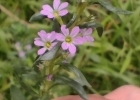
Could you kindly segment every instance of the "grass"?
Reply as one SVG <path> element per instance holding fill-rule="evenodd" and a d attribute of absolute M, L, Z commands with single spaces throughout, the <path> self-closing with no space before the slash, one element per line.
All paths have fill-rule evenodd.
<path fill-rule="evenodd" d="M 123 9 L 133 11 L 133 13 L 129 15 L 116 15 L 107 11 L 100 7 L 96 7 L 92 6 L 88 7 L 91 13 L 93 13 L 98 16 L 99 23 L 100 21 L 104 27 L 104 35 L 100 38 L 97 34 L 95 30 L 93 34 L 95 41 L 92 45 L 85 44 L 79 47 L 78 48 L 78 52 L 77 56 L 70 61 L 81 70 L 89 82 L 97 92 L 101 94 L 105 94 L 118 87 L 125 84 L 132 84 L 140 86 L 140 41 L 139 43 L 140 37 L 140 25 L 139 20 L 140 14 L 139 12 L 140 8 L 139 3 L 140 5 L 140 0 L 128 0 L 124 2 L 121 0 L 117 1 L 112 1 L 113 5 L 114 5 Z M 9 91 L 10 85 L 14 82 L 13 77 L 13 70 L 12 66 L 26 66 L 31 67 L 36 56 L 36 52 L 37 48 L 33 44 L 33 38 L 36 37 L 38 31 L 42 29 L 51 30 L 51 21 L 45 20 L 39 22 L 31 23 L 28 22 L 29 18 L 36 12 L 40 10 L 42 5 L 48 1 L 46 0 L 17 0 L 19 1 L 13 0 L 6 1 L 4 0 L 0 0 L 0 7 L 1 10 L 0 15 L 0 98 L 6 96 Z M 57 96 L 71 94 L 75 94 L 75 92 L 69 88 L 65 88 L 61 86 L 56 89 L 58 91 L 62 91 L 61 93 L 57 92 L 55 95 Z M 14 46 L 16 42 L 22 43 L 20 48 L 24 50 L 26 54 L 24 58 L 19 59 L 18 55 L 18 51 L 16 50 Z M 32 47 L 29 53 L 25 48 L 29 43 Z M 94 91 L 85 88 L 87 91 L 87 93 L 91 93 Z M 68 8 L 73 10 L 74 5 Z M 87 9 L 84 14 L 88 14 Z M 9 99 L 5 97 L 5 100 Z"/>

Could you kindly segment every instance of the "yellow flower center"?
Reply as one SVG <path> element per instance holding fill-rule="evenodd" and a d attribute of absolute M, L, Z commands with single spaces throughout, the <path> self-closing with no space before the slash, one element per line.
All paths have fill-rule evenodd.
<path fill-rule="evenodd" d="M 51 44 L 50 40 L 49 42 L 48 40 L 45 44 L 46 47 L 49 48 L 50 48 Z"/>
<path fill-rule="evenodd" d="M 71 43 L 72 42 L 72 38 L 69 36 L 68 35 L 65 39 L 66 42 Z"/>
<path fill-rule="evenodd" d="M 80 33 L 77 35 L 83 37 L 83 35 L 84 34 Z"/>
<path fill-rule="evenodd" d="M 58 17 L 59 15 L 57 11 L 53 11 L 55 12 L 53 13 L 55 17 Z"/>

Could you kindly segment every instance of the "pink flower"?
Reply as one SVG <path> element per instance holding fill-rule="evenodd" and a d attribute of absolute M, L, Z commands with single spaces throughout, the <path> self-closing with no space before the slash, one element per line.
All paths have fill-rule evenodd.
<path fill-rule="evenodd" d="M 20 51 L 19 50 L 18 55 L 20 58 L 25 58 L 26 54 L 24 51 Z"/>
<path fill-rule="evenodd" d="M 91 36 L 92 32 L 92 28 L 83 28 L 85 29 L 81 29 L 80 32 L 83 38 L 83 41 L 86 42 L 93 42 L 94 40 L 95 39 Z"/>
<path fill-rule="evenodd" d="M 52 81 L 53 76 L 54 75 L 51 74 L 47 75 L 46 79 L 48 80 L 46 81 Z"/>
<path fill-rule="evenodd" d="M 26 54 L 26 52 L 22 50 L 22 47 L 20 42 L 16 42 L 15 45 L 15 47 L 18 52 L 18 56 L 21 58 L 25 58 Z"/>
<path fill-rule="evenodd" d="M 68 13 L 68 9 L 67 11 L 66 9 L 68 5 L 68 3 L 66 2 L 61 3 L 60 0 L 54 0 L 53 3 L 53 8 L 49 5 L 47 4 L 42 6 L 43 10 L 42 9 L 40 13 L 44 15 L 48 16 L 48 18 L 55 18 L 57 16 L 63 16 L 67 14 Z"/>
<path fill-rule="evenodd" d="M 66 25 L 62 25 L 61 27 L 62 35 L 61 33 L 57 34 L 57 39 L 58 41 L 62 41 L 63 43 L 62 42 L 61 46 L 63 50 L 67 50 L 68 49 L 71 55 L 72 53 L 72 55 L 75 54 L 76 50 L 75 44 L 76 45 L 78 45 L 83 43 L 82 37 L 78 36 L 78 34 L 80 30 L 78 26 L 75 26 L 71 31 L 71 32 L 68 31 L 70 30 L 66 28 Z"/>
<path fill-rule="evenodd" d="M 46 33 L 44 30 L 40 30 L 42 31 L 38 32 L 39 37 L 35 38 L 34 43 L 36 46 L 41 46 L 42 48 L 38 50 L 38 55 L 40 55 L 44 54 L 46 50 L 51 50 L 57 43 L 56 41 L 55 43 L 56 36 L 55 38 L 56 34 L 54 31 L 50 33 Z"/>
<path fill-rule="evenodd" d="M 26 50 L 31 50 L 32 48 L 31 44 L 27 44 L 25 47 Z"/>
<path fill-rule="evenodd" d="M 16 42 L 15 45 L 14 45 L 17 51 L 21 51 L 22 50 L 21 45 L 21 43 L 20 42 Z"/>

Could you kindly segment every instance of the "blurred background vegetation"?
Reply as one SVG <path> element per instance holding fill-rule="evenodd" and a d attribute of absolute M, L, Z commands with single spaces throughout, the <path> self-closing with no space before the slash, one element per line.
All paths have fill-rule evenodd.
<path fill-rule="evenodd" d="M 84 12 L 84 14 L 89 15 L 89 13 L 92 13 L 104 27 L 104 32 L 102 37 L 99 37 L 94 30 L 93 35 L 95 41 L 92 45 L 86 44 L 79 46 L 78 52 L 76 56 L 70 61 L 81 70 L 87 79 L 94 89 L 95 90 L 90 90 L 85 87 L 87 93 L 91 93 L 94 91 L 101 94 L 105 94 L 114 89 L 122 85 L 128 84 L 132 84 L 140 86 L 140 22 L 139 24 L 140 16 L 140 0 L 111 0 L 112 4 L 117 7 L 127 10 L 133 11 L 133 13 L 129 15 L 117 15 L 112 13 L 105 10 L 100 6 L 96 5 L 88 7 Z M 47 32 L 51 31 L 51 27 L 52 25 L 51 20 L 46 19 L 42 21 L 30 23 L 28 22 L 30 18 L 35 12 L 39 12 L 41 10 L 41 6 L 46 3 L 51 3 L 51 0 L 0 0 L 0 100 L 4 99 L 5 100 L 10 100 L 8 96 L 9 94 L 9 87 L 15 82 L 13 66 L 19 66 L 31 68 L 34 61 L 37 55 L 36 53 L 37 49 L 33 43 L 33 39 L 37 36 L 37 32 L 42 29 L 46 30 Z M 77 94 L 72 89 L 66 86 L 60 86 L 54 89 L 56 91 L 55 96 L 60 96 L 70 94 Z M 71 5 L 69 7 L 70 13 L 73 13 L 75 9 L 75 0 L 71 1 L 67 0 Z M 66 21 L 71 18 L 70 14 L 69 16 L 65 17 Z"/>

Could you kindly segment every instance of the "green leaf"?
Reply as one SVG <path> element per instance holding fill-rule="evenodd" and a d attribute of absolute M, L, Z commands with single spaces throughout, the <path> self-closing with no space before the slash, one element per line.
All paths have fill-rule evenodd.
<path fill-rule="evenodd" d="M 40 59 L 41 60 L 49 60 L 53 59 L 56 53 L 60 46 L 60 43 L 59 43 L 55 46 L 54 47 L 54 48 L 49 51 L 41 56 Z"/>
<path fill-rule="evenodd" d="M 114 7 L 109 1 L 110 0 L 97 0 L 97 2 L 108 10 L 115 13 L 120 14 L 131 14 L 132 12 L 133 11 L 129 11 L 123 10 L 119 8 Z"/>
<path fill-rule="evenodd" d="M 103 33 L 103 26 L 99 23 L 95 21 L 91 21 L 93 22 L 89 22 L 79 26 L 82 28 L 88 28 L 89 27 L 96 28 L 98 35 L 101 37 Z"/>
<path fill-rule="evenodd" d="M 127 55 L 126 58 L 123 63 L 122 67 L 120 71 L 121 74 L 125 72 L 125 71 L 129 66 L 131 62 L 132 57 L 131 59 L 131 57 L 133 52 L 134 51 L 130 50 Z"/>
<path fill-rule="evenodd" d="M 67 28 L 71 26 L 75 21 L 77 17 L 77 14 L 74 13 L 72 18 L 68 23 L 66 26 L 67 26 Z"/>
<path fill-rule="evenodd" d="M 101 26 L 102 27 L 97 27 L 96 29 L 99 36 L 101 37 L 103 33 L 103 27 Z"/>
<path fill-rule="evenodd" d="M 79 69 L 72 65 L 68 63 L 63 63 L 61 64 L 62 66 L 63 67 L 67 70 L 73 72 L 77 78 L 74 80 L 76 81 L 83 86 L 93 87 L 88 83 L 88 82 L 85 77 Z"/>
<path fill-rule="evenodd" d="M 39 79 L 38 75 L 39 76 L 36 72 L 32 71 L 33 72 L 30 72 L 26 74 L 22 74 L 22 77 L 24 81 L 25 82 L 31 85 L 35 85 L 36 81 L 37 83 Z"/>
<path fill-rule="evenodd" d="M 8 36 L 8 34 L 5 34 L 5 32 L 1 30 L 0 31 L 0 42 L 1 40 L 0 45 L 0 51 L 4 52 L 5 53 L 9 52 L 10 46 L 7 41 L 8 40 L 12 37 Z"/>
<path fill-rule="evenodd" d="M 82 98 L 85 100 L 89 100 L 87 98 L 87 96 L 81 84 L 80 84 L 74 80 L 70 78 L 64 76 L 60 76 L 56 75 L 58 76 L 54 76 L 54 83 L 57 84 L 62 84 L 67 85 L 71 87 L 78 92 L 78 93 L 81 97 Z"/>
<path fill-rule="evenodd" d="M 52 30 L 56 30 L 54 31 L 59 33 L 60 31 L 60 25 L 56 19 L 54 19 L 53 22 Z"/>
<path fill-rule="evenodd" d="M 48 94 L 46 94 L 39 100 L 52 100 L 54 97 L 51 95 L 47 93 Z"/>
<path fill-rule="evenodd" d="M 14 85 L 12 85 L 10 89 L 10 92 L 12 100 L 26 100 L 25 96 L 22 94 L 21 90 Z"/>
<path fill-rule="evenodd" d="M 12 67 L 14 68 L 14 73 L 19 74 L 23 74 L 29 71 L 30 71 L 30 69 L 26 67 L 15 65 L 17 66 Z"/>
<path fill-rule="evenodd" d="M 29 21 L 29 22 L 38 21 L 43 19 L 47 17 L 39 13 L 35 13 L 33 16 L 32 15 Z"/>

